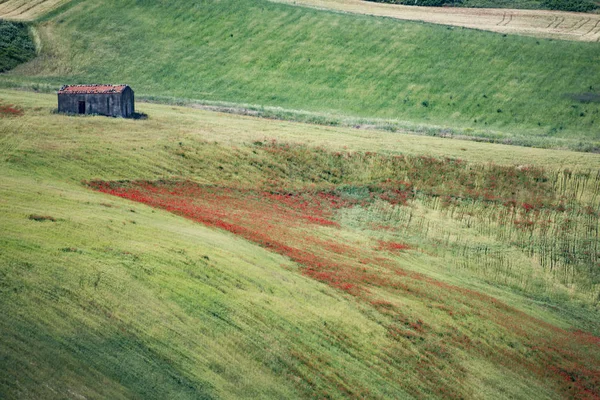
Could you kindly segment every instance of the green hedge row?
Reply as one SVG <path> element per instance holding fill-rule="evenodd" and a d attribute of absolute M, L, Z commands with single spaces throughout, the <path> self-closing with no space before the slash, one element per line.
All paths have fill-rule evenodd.
<path fill-rule="evenodd" d="M 378 0 L 366 0 L 369 1 L 384 3 L 409 5 L 424 6 L 439 6 L 452 5 L 464 7 L 477 7 L 500 8 L 523 8 L 544 9 L 568 11 L 581 12 L 590 12 L 600 7 L 600 5 L 592 0 L 542 0 L 533 3 L 529 2 L 522 2 L 518 0 L 511 2 L 492 0 L 483 1 L 483 6 L 481 1 L 478 1 L 477 4 L 473 4 L 468 0 Z"/>
<path fill-rule="evenodd" d="M 0 73 L 10 70 L 19 64 L 27 61 L 31 59 L 35 56 L 35 45 L 27 27 L 24 23 L 0 20 Z"/>

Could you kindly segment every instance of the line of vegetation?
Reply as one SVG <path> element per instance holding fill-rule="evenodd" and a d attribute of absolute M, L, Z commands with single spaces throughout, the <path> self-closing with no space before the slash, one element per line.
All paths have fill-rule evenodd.
<path fill-rule="evenodd" d="M 588 140 L 542 136 L 531 136 L 503 130 L 486 130 L 470 128 L 461 128 L 442 126 L 391 119 L 346 116 L 319 112 L 285 109 L 281 107 L 266 106 L 219 101 L 170 97 L 149 95 L 138 95 L 135 101 L 157 104 L 175 105 L 225 113 L 327 126 L 344 127 L 365 130 L 373 130 L 391 132 L 402 134 L 412 134 L 443 138 L 526 147 L 545 149 L 565 149 L 579 152 L 600 153 L 600 141 L 592 139 Z M 8 80 L 0 81 L 0 88 L 13 88 L 41 93 L 55 93 L 57 88 L 49 84 L 15 82 Z M 598 102 L 595 98 L 600 96 L 592 93 L 571 96 L 574 100 L 584 103 Z M 140 118 L 147 117 L 140 114 Z"/>
<path fill-rule="evenodd" d="M 365 0 L 375 2 L 393 4 L 440 7 L 448 6 L 457 7 L 482 8 L 501 8 L 524 9 L 541 9 L 580 12 L 592 12 L 600 7 L 600 3 L 593 0 Z"/>
<path fill-rule="evenodd" d="M 132 85 L 137 95 L 242 103 L 355 118 L 408 121 L 412 123 L 461 130 L 510 132 L 506 135 L 546 139 L 564 138 L 596 142 L 600 123 L 600 104 L 579 101 L 564 94 L 597 93 L 600 87 L 600 77 L 589 72 L 597 68 L 600 51 L 598 44 L 553 41 L 358 15 L 348 15 L 269 2 L 245 0 L 195 3 L 193 7 L 181 0 L 162 3 L 102 0 L 97 2 L 83 1 L 46 21 L 40 29 L 45 51 L 36 60 L 3 77 L 4 84 L 50 86 L 57 87 L 64 83 L 109 82 L 126 82 Z"/>
<path fill-rule="evenodd" d="M 319 125 L 345 127 L 422 135 L 445 138 L 537 148 L 554 149 L 558 148 L 581 152 L 600 153 L 600 141 L 562 138 L 558 137 L 553 138 L 519 135 L 506 131 L 494 131 L 469 128 L 455 128 L 413 123 L 398 120 L 350 117 L 323 113 L 298 110 L 289 110 L 278 107 L 269 107 L 247 104 L 239 104 L 226 102 L 164 97 L 160 96 L 137 96 L 138 101 L 160 104 L 169 104 L 196 108 L 239 115 L 306 123 Z M 35 86 L 34 90 L 39 91 L 40 86 Z"/>
<path fill-rule="evenodd" d="M 26 24 L 19 22 L 8 21 L 0 19 L 0 73 L 10 70 L 20 64 L 28 61 L 35 57 L 36 51 L 35 45 L 28 26 Z"/>

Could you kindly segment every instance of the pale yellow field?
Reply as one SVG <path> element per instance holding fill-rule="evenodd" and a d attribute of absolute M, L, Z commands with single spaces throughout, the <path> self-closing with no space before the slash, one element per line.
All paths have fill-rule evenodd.
<path fill-rule="evenodd" d="M 54 8 L 70 0 L 0 0 L 0 18 L 12 20 L 28 21 L 33 20 Z"/>
<path fill-rule="evenodd" d="M 56 95 L 52 95 L 1 89 L 0 94 L 0 104 L 13 104 L 26 110 L 23 117 L 0 119 L 0 137 L 4 131 L 5 139 L 12 136 L 8 132 L 25 131 L 32 135 L 41 135 L 49 139 L 38 139 L 38 143 L 55 146 L 57 137 L 64 131 L 77 131 L 98 130 L 106 136 L 114 138 L 114 143 L 119 143 L 125 132 L 145 148 L 150 156 L 153 152 L 151 144 L 166 141 L 178 141 L 188 138 L 201 138 L 235 147 L 239 145 L 260 141 L 276 140 L 281 142 L 302 143 L 312 146 L 320 146 L 333 151 L 368 151 L 399 154 L 460 158 L 470 162 L 490 162 L 503 165 L 526 165 L 531 164 L 552 169 L 600 169 L 600 154 L 531 148 L 425 136 L 406 133 L 396 133 L 384 131 L 323 126 L 228 114 L 191 108 L 137 102 L 135 110 L 148 114 L 150 119 L 137 121 L 99 117 L 70 117 L 50 112 L 57 107 Z M 3 145 L 9 145 L 10 141 L 5 141 Z M 27 146 L 24 141 L 19 146 Z"/>
<path fill-rule="evenodd" d="M 370 2 L 359 0 L 270 0 L 277 2 L 309 7 L 378 16 L 383 16 L 407 20 L 414 20 L 446 25 L 450 25 L 497 32 L 567 40 L 588 41 L 600 42 L 600 14 L 594 14 L 538 10 L 496 9 L 405 6 Z"/>

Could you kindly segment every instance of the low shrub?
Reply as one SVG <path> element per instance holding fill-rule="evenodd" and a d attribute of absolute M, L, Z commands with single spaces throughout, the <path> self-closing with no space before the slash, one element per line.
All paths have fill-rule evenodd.
<path fill-rule="evenodd" d="M 0 20 L 0 73 L 7 71 L 33 58 L 36 54 L 34 42 L 29 33 L 28 28 L 25 24 L 19 22 L 15 22 Z"/>
<path fill-rule="evenodd" d="M 48 221 L 55 222 L 56 220 L 54 217 L 46 215 L 44 216 L 45 215 L 30 214 L 28 218 L 35 221 L 40 222 Z"/>
<path fill-rule="evenodd" d="M 542 6 L 549 9 L 554 10 L 566 11 L 579 12 L 589 12 L 595 10 L 599 6 L 592 1 L 586 0 L 542 0 Z"/>

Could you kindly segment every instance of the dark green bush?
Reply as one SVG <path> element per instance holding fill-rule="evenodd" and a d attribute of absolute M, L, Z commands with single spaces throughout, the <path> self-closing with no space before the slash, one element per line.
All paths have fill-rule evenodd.
<path fill-rule="evenodd" d="M 599 7 L 594 2 L 587 0 L 543 0 L 542 5 L 546 8 L 553 10 L 557 10 L 579 12 L 589 12 Z"/>
<path fill-rule="evenodd" d="M 27 61 L 31 59 L 35 56 L 35 45 L 29 33 L 28 27 L 24 23 L 0 20 L 0 73 L 10 70 L 19 64 Z"/>
<path fill-rule="evenodd" d="M 370 1 L 383 3 L 424 6 L 439 6 L 452 5 L 468 7 L 485 7 L 508 8 L 545 9 L 580 12 L 590 12 L 600 7 L 592 0 L 538 0 L 530 2 L 525 2 L 517 0 L 490 0 L 474 1 L 468 0 L 465 2 L 462 0 L 372 0 L 366 0 Z"/>
<path fill-rule="evenodd" d="M 398 4 L 406 5 L 425 6 L 442 6 L 452 4 L 460 4 L 463 0 L 454 0 L 456 1 L 450 0 L 367 0 L 370 1 L 383 3 Z"/>

